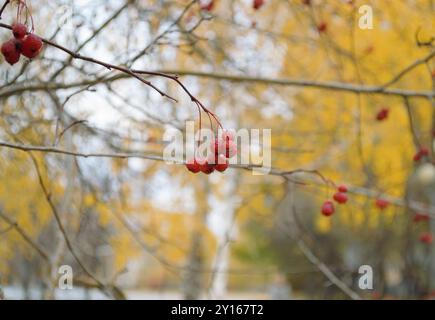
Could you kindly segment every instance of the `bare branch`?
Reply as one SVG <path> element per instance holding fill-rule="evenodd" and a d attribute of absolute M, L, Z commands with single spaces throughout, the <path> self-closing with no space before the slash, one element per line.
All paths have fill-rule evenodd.
<path fill-rule="evenodd" d="M 383 89 L 390 86 L 398 81 L 405 75 L 412 70 L 418 66 L 426 63 L 430 60 L 435 56 L 435 51 L 433 51 L 430 53 L 425 57 L 417 60 L 405 68 L 389 81 L 382 85 Z"/>
<path fill-rule="evenodd" d="M 166 161 L 162 156 L 154 154 L 138 153 L 84 153 L 65 150 L 53 147 L 35 146 L 16 144 L 0 141 L 0 147 L 4 147 L 19 150 L 26 152 L 32 152 L 30 151 L 58 154 L 62 154 L 76 157 L 89 158 L 118 158 L 120 159 L 135 158 L 165 162 Z M 274 168 L 265 168 L 264 173 L 267 175 L 278 176 L 297 184 L 307 184 L 325 187 L 334 183 L 321 175 L 322 174 L 316 170 L 303 169 L 285 170 Z M 409 208 L 418 212 L 427 212 L 431 217 L 435 219 L 435 207 L 428 207 L 426 204 L 414 201 L 407 202 L 400 198 L 382 194 L 382 198 L 392 204 L 400 207 Z M 379 191 L 369 189 L 348 184 L 348 193 L 375 199 L 379 198 L 380 194 Z M 250 170 L 261 167 L 258 165 L 245 165 L 231 164 L 230 168 Z M 174 164 L 183 165 L 186 163 L 181 159 L 174 162 Z M 292 176 L 293 180 L 288 179 Z"/>
<path fill-rule="evenodd" d="M 109 285 L 102 283 L 99 279 L 95 277 L 92 273 L 84 264 L 78 256 L 70 240 L 64 227 L 59 214 L 56 207 L 51 199 L 51 195 L 46 186 L 43 180 L 39 166 L 36 159 L 30 151 L 28 156 L 30 156 L 35 168 L 37 175 L 39 183 L 52 212 L 55 218 L 55 220 L 62 234 L 66 244 L 70 252 L 76 261 L 82 269 L 98 286 L 102 291 L 119 299 L 125 299 L 125 296 L 120 289 L 117 288 L 113 285 Z"/>
<path fill-rule="evenodd" d="M 49 256 L 47 252 L 40 246 L 19 226 L 17 222 L 15 222 L 2 212 L 0 210 L 0 218 L 16 230 L 25 241 L 41 256 L 44 260 L 49 261 Z"/>

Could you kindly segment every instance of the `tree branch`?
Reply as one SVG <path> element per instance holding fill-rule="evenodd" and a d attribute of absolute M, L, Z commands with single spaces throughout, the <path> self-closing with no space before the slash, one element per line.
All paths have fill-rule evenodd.
<path fill-rule="evenodd" d="M 89 158 L 117 158 L 122 159 L 133 158 L 137 158 L 156 161 L 166 161 L 162 156 L 154 154 L 137 153 L 85 153 L 77 152 L 51 147 L 16 144 L 0 141 L 0 147 L 4 147 L 12 149 L 20 150 L 24 152 L 32 152 L 30 151 L 58 154 L 62 154 L 76 157 Z M 298 184 L 309 184 L 317 186 L 330 186 L 331 182 L 320 174 L 317 170 L 304 170 L 306 169 L 285 170 L 274 168 L 267 168 L 268 170 L 264 172 L 266 175 L 278 176 L 288 180 L 291 176 L 294 180 L 292 182 Z M 401 207 L 409 208 L 418 212 L 427 212 L 431 218 L 435 218 L 435 207 L 428 207 L 426 204 L 414 201 L 407 202 L 400 198 L 395 197 L 383 194 L 382 198 L 386 200 L 393 205 Z M 348 193 L 363 196 L 370 198 L 377 199 L 380 195 L 379 191 L 369 189 L 348 184 Z M 249 170 L 257 169 L 261 166 L 255 165 L 247 165 L 231 164 L 230 168 Z M 174 164 L 183 165 L 186 163 L 181 159 Z"/>

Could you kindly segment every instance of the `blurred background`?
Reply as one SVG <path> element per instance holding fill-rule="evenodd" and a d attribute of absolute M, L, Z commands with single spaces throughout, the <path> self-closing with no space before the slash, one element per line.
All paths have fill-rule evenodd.
<path fill-rule="evenodd" d="M 6 299 L 408 299 L 429 299 L 435 295 L 435 249 L 431 236 L 435 234 L 435 173 L 433 153 L 435 132 L 434 93 L 434 2 L 430 0 L 327 1 L 313 0 L 219 0 L 211 1 L 105 0 L 27 0 L 35 26 L 35 33 L 80 54 L 127 68 L 176 74 L 193 95 L 217 115 L 225 128 L 272 129 L 272 175 L 256 175 L 242 168 L 231 168 L 223 174 L 192 174 L 184 167 L 146 158 L 162 157 L 167 130 L 183 129 L 187 120 L 199 121 L 196 106 L 176 82 L 162 77 L 143 77 L 179 102 L 173 102 L 129 75 L 75 58 L 47 44 L 39 57 L 30 62 L 25 59 L 10 67 L 1 57 L 0 90 L 0 296 Z M 347 184 L 347 204 L 335 204 L 335 214 L 327 218 L 321 214 L 322 204 L 336 193 L 334 184 Z M 72 266 L 74 290 L 59 289 L 60 266 Z M 359 269 L 363 264 L 372 267 L 373 288 L 361 289 Z M 83 157 L 57 153 L 58 149 L 84 154 L 139 154 L 144 157 Z M 8 4 L 0 22 L 11 25 L 16 17 L 17 2 Z M 366 12 L 372 13 L 373 29 L 363 29 L 359 21 Z M 2 43 L 12 36 L 9 29 L 1 27 L 0 36 Z"/>

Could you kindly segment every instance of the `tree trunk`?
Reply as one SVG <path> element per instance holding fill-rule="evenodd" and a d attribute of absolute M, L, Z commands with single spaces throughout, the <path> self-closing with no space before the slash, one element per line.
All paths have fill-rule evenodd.
<path fill-rule="evenodd" d="M 188 300 L 195 300 L 200 299 L 203 288 L 202 277 L 203 273 L 200 271 L 204 268 L 203 241 L 203 229 L 206 228 L 206 220 L 208 208 L 209 183 L 206 176 L 202 183 L 202 188 L 196 188 L 201 190 L 195 190 L 195 193 L 204 195 L 202 199 L 197 199 L 197 209 L 195 215 L 193 230 L 192 234 L 190 252 L 184 275 L 182 290 L 184 298 Z"/>

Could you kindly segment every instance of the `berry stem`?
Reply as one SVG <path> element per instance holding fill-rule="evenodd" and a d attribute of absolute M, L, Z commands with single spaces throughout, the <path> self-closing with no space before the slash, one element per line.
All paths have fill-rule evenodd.
<path fill-rule="evenodd" d="M 201 133 L 202 125 L 202 115 L 200 105 L 197 103 L 195 103 L 197 107 L 199 116 L 199 133 Z M 196 147 L 194 151 L 195 157 L 196 159 L 196 153 L 199 147 L 200 143 L 200 139 L 198 139 Z"/>
<path fill-rule="evenodd" d="M 212 119 L 209 112 L 207 112 L 207 116 L 208 116 L 212 132 L 214 132 L 214 128 Z"/>

